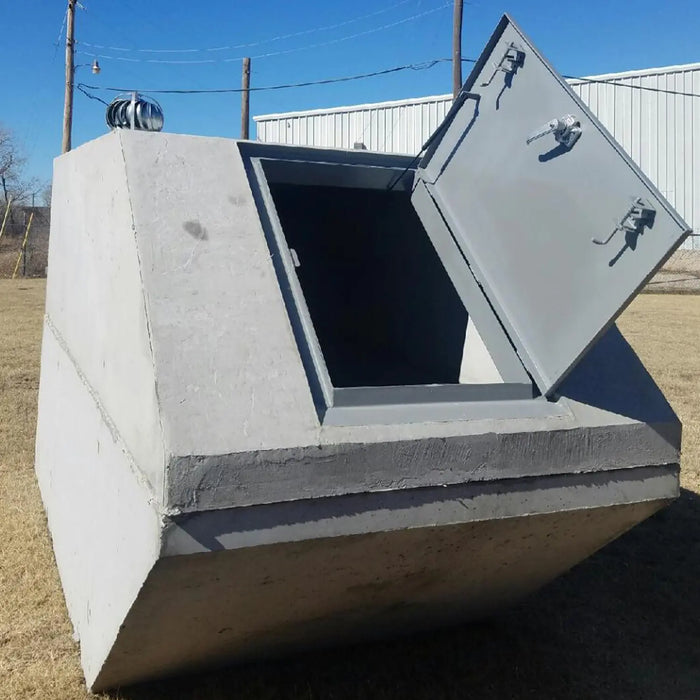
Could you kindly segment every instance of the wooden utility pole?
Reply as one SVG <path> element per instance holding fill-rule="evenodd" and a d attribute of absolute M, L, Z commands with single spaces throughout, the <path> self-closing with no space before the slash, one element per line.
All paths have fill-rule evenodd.
<path fill-rule="evenodd" d="M 65 76 L 65 90 L 63 124 L 62 149 L 62 154 L 71 150 L 72 119 L 73 115 L 74 73 L 74 29 L 75 11 L 77 0 L 68 0 L 67 14 L 66 37 Z"/>
<path fill-rule="evenodd" d="M 453 99 L 456 99 L 462 87 L 462 77 L 461 62 L 463 7 L 463 0 L 455 0 L 454 4 L 453 25 Z"/>
<path fill-rule="evenodd" d="M 249 104 L 250 94 L 249 90 L 250 82 L 250 69 L 251 59 L 247 57 L 243 59 L 242 70 L 242 86 L 241 125 L 241 139 L 249 139 Z"/>
<path fill-rule="evenodd" d="M 6 225 L 8 217 L 12 203 L 12 196 L 10 195 L 6 202 L 6 206 L 2 222 L 0 226 L 0 238 L 1 238 L 5 230 Z"/>

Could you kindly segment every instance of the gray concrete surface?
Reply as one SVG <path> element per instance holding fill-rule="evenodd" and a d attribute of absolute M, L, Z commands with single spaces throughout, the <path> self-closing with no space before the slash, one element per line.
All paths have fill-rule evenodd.
<path fill-rule="evenodd" d="M 207 665 L 472 616 L 517 598 L 560 573 L 677 495 L 681 424 L 616 328 L 604 335 L 562 385 L 556 400 L 484 401 L 457 417 L 331 426 L 319 419 L 237 142 L 175 135 L 114 132 L 58 158 L 55 165 L 49 277 L 43 347 L 36 466 L 70 615 L 79 637 L 87 684 L 100 688 Z M 356 153 L 352 157 L 378 163 L 379 155 Z"/>
<path fill-rule="evenodd" d="M 676 479 L 676 470 L 659 468 L 614 473 L 601 479 L 545 479 L 530 492 L 520 484 L 494 483 L 486 493 L 456 487 L 407 496 L 414 502 L 368 504 L 363 498 L 349 497 L 348 514 L 316 519 L 315 507 L 325 508 L 319 501 L 296 509 L 284 526 L 277 511 L 248 520 L 231 511 L 217 511 L 185 520 L 168 533 L 168 554 L 153 569 L 94 685 L 96 689 L 224 663 L 234 658 L 238 662 L 295 652 L 323 644 L 336 644 L 444 625 L 483 616 L 530 593 L 664 505 Z"/>
<path fill-rule="evenodd" d="M 52 208 L 52 230 L 49 249 L 50 264 L 57 271 L 48 278 L 46 305 L 47 328 L 70 357 L 94 395 L 113 430 L 119 433 L 124 446 L 148 483 L 154 498 L 161 500 L 164 487 L 165 457 L 150 330 L 142 281 L 142 264 L 136 238 L 128 183 L 118 137 L 111 136 L 81 146 L 75 157 L 57 159 L 55 163 Z"/>
<path fill-rule="evenodd" d="M 42 349 L 42 370 L 39 397 L 40 413 L 36 446 L 36 470 L 68 610 L 76 636 L 80 639 L 82 665 L 88 682 L 95 678 L 114 643 L 125 615 L 134 602 L 148 573 L 159 557 L 162 514 L 154 502 L 149 484 L 133 462 L 129 451 L 98 403 L 85 378 L 78 372 L 72 359 L 60 345 L 50 327 L 45 325 Z"/>

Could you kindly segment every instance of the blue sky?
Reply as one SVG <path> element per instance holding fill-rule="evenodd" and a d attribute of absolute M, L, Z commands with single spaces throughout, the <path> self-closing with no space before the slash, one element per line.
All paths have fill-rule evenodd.
<path fill-rule="evenodd" d="M 87 66 L 78 68 L 75 81 L 91 85 L 143 89 L 204 89 L 240 86 L 241 56 L 252 55 L 252 86 L 281 84 L 363 73 L 450 56 L 452 12 L 448 0 L 356 0 L 352 3 L 275 0 L 244 2 L 213 0 L 199 4 L 166 0 L 84 0 L 76 18 L 77 64 L 89 64 L 97 56 L 103 71 L 95 77 Z M 487 0 L 465 4 L 463 56 L 476 57 L 502 13 L 507 10 L 561 73 L 579 76 L 700 61 L 700 3 L 694 0 L 558 3 L 541 0 L 512 0 L 506 4 Z M 63 0 L 26 0 L 3 4 L 3 25 L 14 29 L 3 33 L 4 55 L 16 57 L 4 75 L 4 98 L 0 112 L 0 123 L 14 131 L 28 155 L 27 174 L 49 181 L 53 158 L 60 150 L 64 81 L 64 35 L 60 34 L 65 13 Z M 409 71 L 347 83 L 258 93 L 251 95 L 251 115 L 445 93 L 451 90 L 451 66 L 445 62 L 429 70 Z M 158 98 L 165 109 L 166 131 L 235 137 L 240 129 L 240 95 L 165 95 Z M 76 92 L 73 140 L 74 147 L 106 132 L 103 105 Z M 159 53 L 143 50 L 196 49 L 188 52 Z M 255 45 L 216 51 L 207 49 L 244 44 Z M 203 63 L 157 63 L 153 61 L 215 61 Z M 109 102 L 110 92 L 95 92 Z"/>

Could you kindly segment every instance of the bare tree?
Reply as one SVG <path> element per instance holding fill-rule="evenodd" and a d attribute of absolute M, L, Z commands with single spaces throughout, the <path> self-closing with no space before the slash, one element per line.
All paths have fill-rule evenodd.
<path fill-rule="evenodd" d="M 42 188 L 40 194 L 42 205 L 46 207 L 51 207 L 52 189 L 52 185 L 49 183 Z"/>
<path fill-rule="evenodd" d="M 7 203 L 9 196 L 9 183 L 11 183 L 14 173 L 18 166 L 16 150 L 12 134 L 4 128 L 0 127 L 0 185 L 1 183 L 5 203 Z"/>
<path fill-rule="evenodd" d="M 4 206 L 11 196 L 15 205 L 30 202 L 32 194 L 38 193 L 42 188 L 37 178 L 27 178 L 24 172 L 25 158 L 13 132 L 0 124 L 0 186 Z"/>

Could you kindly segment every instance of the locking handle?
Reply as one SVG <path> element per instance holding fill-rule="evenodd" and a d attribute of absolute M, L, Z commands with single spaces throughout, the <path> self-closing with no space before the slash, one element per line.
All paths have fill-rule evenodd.
<path fill-rule="evenodd" d="M 592 242 L 597 245 L 607 245 L 612 239 L 618 231 L 640 232 L 644 226 L 648 226 L 652 224 L 655 216 L 655 209 L 649 202 L 641 197 L 636 197 L 631 205 L 610 234 L 604 239 L 592 238 Z"/>
<path fill-rule="evenodd" d="M 582 131 L 579 120 L 574 115 L 567 115 L 557 119 L 553 119 L 530 135 L 526 141 L 527 145 L 538 139 L 550 134 L 554 135 L 556 141 L 569 149 L 573 146 L 580 136 Z"/>
<path fill-rule="evenodd" d="M 498 63 L 492 63 L 493 71 L 487 80 L 481 83 L 481 87 L 489 86 L 499 72 L 510 74 L 514 74 L 518 69 L 524 65 L 525 53 L 521 47 L 512 42 L 507 45 L 506 49 Z"/>

